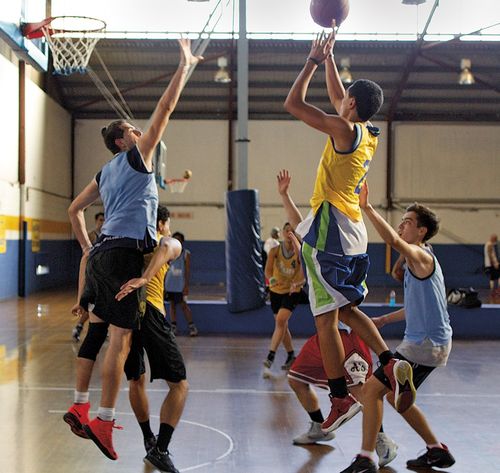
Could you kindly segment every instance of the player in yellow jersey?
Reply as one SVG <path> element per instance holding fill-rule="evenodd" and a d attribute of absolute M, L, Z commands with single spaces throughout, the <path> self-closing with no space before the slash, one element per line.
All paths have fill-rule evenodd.
<path fill-rule="evenodd" d="M 371 320 L 355 307 L 363 301 L 367 291 L 365 280 L 369 265 L 367 250 L 367 235 L 359 205 L 359 194 L 378 143 L 378 130 L 370 124 L 369 119 L 378 112 L 383 102 L 383 92 L 377 84 L 368 80 L 357 80 L 345 91 L 333 58 L 333 48 L 335 41 L 335 24 L 329 37 L 322 33 L 313 41 L 310 53 L 303 68 L 292 87 L 285 102 L 285 107 L 292 115 L 329 136 L 318 167 L 309 216 L 295 229 L 302 238 L 302 254 L 305 272 L 309 287 L 309 298 L 316 325 L 324 366 L 330 390 L 331 412 L 322 425 L 323 431 L 328 432 L 335 430 L 360 411 L 362 406 L 348 391 L 343 369 L 344 351 L 338 328 L 339 319 L 350 326 L 379 357 L 396 394 L 396 406 L 399 402 L 398 381 L 405 381 L 403 373 L 412 373 L 396 361 Z M 324 63 L 326 67 L 326 84 L 330 99 L 339 115 L 331 115 L 306 102 L 306 94 L 311 80 L 317 68 Z"/>
<path fill-rule="evenodd" d="M 271 249 L 266 262 L 265 273 L 266 278 L 269 282 L 271 308 L 275 318 L 275 326 L 271 340 L 269 352 L 264 363 L 263 378 L 271 377 L 270 369 L 274 361 L 276 352 L 281 342 L 287 352 L 287 358 L 281 369 L 288 370 L 295 359 L 291 334 L 288 328 L 288 321 L 293 311 L 300 301 L 301 289 L 305 282 L 301 266 L 299 250 L 294 247 L 292 238 L 293 230 L 288 221 L 283 227 L 284 240 L 278 246 Z"/>
<path fill-rule="evenodd" d="M 146 303 L 145 314 L 141 321 L 139 330 L 133 332 L 131 348 L 124 368 L 129 384 L 129 397 L 132 408 L 141 428 L 147 453 L 144 461 L 165 472 L 177 472 L 169 456 L 168 447 L 174 430 L 180 420 L 188 393 L 185 365 L 177 344 L 173 330 L 167 320 L 164 305 L 164 282 L 169 262 L 179 257 L 182 247 L 178 240 L 170 237 L 170 214 L 165 206 L 159 205 L 157 217 L 158 240 L 167 239 L 171 247 L 169 255 L 160 255 L 156 252 L 145 257 L 150 259 L 149 265 L 150 271 L 145 272 L 142 278 L 132 279 L 123 285 L 117 299 L 121 299 L 134 290 L 146 285 Z M 167 382 L 169 390 L 160 410 L 160 429 L 156 439 L 149 424 L 149 407 L 145 387 L 145 373 L 144 352 L 146 352 L 149 361 L 151 382 L 155 379 L 163 379 Z"/>

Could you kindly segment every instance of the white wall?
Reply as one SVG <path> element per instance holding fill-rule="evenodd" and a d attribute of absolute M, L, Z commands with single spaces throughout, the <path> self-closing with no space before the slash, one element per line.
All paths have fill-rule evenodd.
<path fill-rule="evenodd" d="M 394 198 L 404 204 L 419 198 L 449 199 L 496 198 L 496 183 L 500 182 L 498 156 L 500 127 L 496 125 L 424 124 L 411 124 L 395 125 Z M 185 232 L 190 240 L 223 240 L 225 232 L 224 196 L 227 186 L 227 146 L 228 126 L 226 121 L 172 120 L 168 127 L 165 139 L 168 148 L 167 173 L 169 177 L 181 177 L 184 169 L 192 169 L 193 177 L 183 194 L 172 194 L 167 191 L 160 191 L 160 200 L 169 206 L 174 215 L 172 227 Z M 303 213 L 307 214 L 309 200 L 313 187 L 316 170 L 325 142 L 325 136 L 297 121 L 249 121 L 249 151 L 248 180 L 249 188 L 258 188 L 261 208 L 262 236 L 266 237 L 271 228 L 276 225 L 281 226 L 285 219 L 276 190 L 275 176 L 281 168 L 289 169 L 293 177 L 291 194 Z M 500 232 L 499 210 L 482 210 L 472 212 L 461 208 L 445 209 L 443 203 L 430 205 L 441 215 L 443 232 L 433 241 L 444 242 L 482 243 L 494 228 Z M 102 143 L 100 128 L 109 122 L 99 120 L 79 120 L 76 124 L 76 190 L 80 191 L 111 156 Z M 376 205 L 383 206 L 385 201 L 387 156 L 387 128 L 385 123 L 374 123 L 382 129 L 379 146 L 368 176 L 371 200 Z M 393 211 L 387 217 L 392 223 L 398 223 L 401 211 Z M 369 224 L 370 241 L 381 241 Z M 94 208 L 89 213 L 88 225 L 92 226 Z"/>
<path fill-rule="evenodd" d="M 0 96 L 0 128 L 2 131 L 2 152 L 0 158 L 0 215 L 17 215 L 19 204 L 18 167 L 18 123 L 19 119 L 18 92 L 18 79 L 17 68 L 5 58 L 0 55 L 0 75 L 1 79 Z M 14 238 L 9 233 L 8 238 Z"/>

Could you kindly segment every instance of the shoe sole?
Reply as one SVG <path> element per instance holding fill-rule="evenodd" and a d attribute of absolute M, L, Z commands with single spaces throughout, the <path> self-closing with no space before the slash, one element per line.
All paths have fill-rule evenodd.
<path fill-rule="evenodd" d="M 99 440 L 92 431 L 88 425 L 83 425 L 83 428 L 86 433 L 87 434 L 89 439 L 92 440 L 105 456 L 112 460 L 117 460 L 118 456 L 119 455 L 113 456 L 111 453 Z"/>
<path fill-rule="evenodd" d="M 299 441 L 293 440 L 293 445 L 314 445 L 318 443 L 327 442 L 331 441 L 335 439 L 335 435 L 331 431 L 330 433 L 334 435 L 333 436 L 329 438 L 314 439 L 310 439 L 310 441 Z"/>
<path fill-rule="evenodd" d="M 69 425 L 72 432 L 73 433 L 77 436 L 81 438 L 88 439 L 88 437 L 86 433 L 83 429 L 83 427 L 79 419 L 73 414 L 69 412 L 68 412 L 63 415 L 63 420 Z"/>
<path fill-rule="evenodd" d="M 178 473 L 178 471 L 177 469 L 173 470 L 169 469 L 170 470 L 163 469 L 147 458 L 147 457 L 148 456 L 144 457 L 143 462 L 157 469 L 158 471 L 168 473 L 172 473 L 172 471 L 174 471 Z"/>
<path fill-rule="evenodd" d="M 332 432 L 336 430 L 352 418 L 362 410 L 362 404 L 358 403 L 353 404 L 345 414 L 341 416 L 330 426 L 325 428 L 322 424 L 322 432 L 326 434 Z"/>
<path fill-rule="evenodd" d="M 398 413 L 403 413 L 414 404 L 416 397 L 416 390 L 413 383 L 413 371 L 411 366 L 406 360 L 400 360 L 395 363 L 393 370 L 394 377 L 396 381 L 394 396 L 395 407 Z"/>

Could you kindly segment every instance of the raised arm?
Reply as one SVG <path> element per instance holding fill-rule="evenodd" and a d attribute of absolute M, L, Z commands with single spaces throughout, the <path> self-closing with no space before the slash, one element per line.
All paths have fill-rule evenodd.
<path fill-rule="evenodd" d="M 190 67 L 195 65 L 203 58 L 200 56 L 193 56 L 191 52 L 191 47 L 190 40 L 182 38 L 179 40 L 180 56 L 179 65 L 168 86 L 161 97 L 153 113 L 149 127 L 140 138 L 137 143 L 147 168 L 151 170 L 154 151 L 162 136 L 170 118 L 177 104 L 184 85 L 185 80 Z"/>
<path fill-rule="evenodd" d="M 277 179 L 277 183 L 278 193 L 280 194 L 287 217 L 288 221 L 294 230 L 297 226 L 303 219 L 301 214 L 292 199 L 289 193 L 289 188 L 291 181 L 291 177 L 288 171 L 284 169 L 278 172 Z"/>
<path fill-rule="evenodd" d="M 339 75 L 337 67 L 334 59 L 333 50 L 335 43 L 335 26 L 336 28 L 335 20 L 333 20 L 331 37 L 329 43 L 330 48 L 329 53 L 325 61 L 326 74 L 325 76 L 328 93 L 331 102 L 338 114 L 340 111 L 341 103 L 345 96 L 345 89 Z"/>
<path fill-rule="evenodd" d="M 419 277 L 422 273 L 426 274 L 430 264 L 433 265 L 433 257 L 419 246 L 415 244 L 410 244 L 403 240 L 397 233 L 383 218 L 373 207 L 368 200 L 368 185 L 366 180 L 360 192 L 360 206 L 364 211 L 377 231 L 384 241 L 401 254 L 405 259 L 410 269 Z"/>
<path fill-rule="evenodd" d="M 405 260 L 404 256 L 400 255 L 399 256 L 392 268 L 391 272 L 391 276 L 396 280 L 402 282 L 404 279 L 404 270 L 403 265 L 405 261 Z"/>
<path fill-rule="evenodd" d="M 334 115 L 330 115 L 318 108 L 310 104 L 306 100 L 306 95 L 311 80 L 318 66 L 324 62 L 329 53 L 329 47 L 328 42 L 330 37 L 319 36 L 313 41 L 310 53 L 302 70 L 292 86 L 284 104 L 285 109 L 295 117 L 312 127 L 329 135 L 334 137 L 339 150 L 350 149 L 355 138 L 354 124 L 342 117 Z"/>

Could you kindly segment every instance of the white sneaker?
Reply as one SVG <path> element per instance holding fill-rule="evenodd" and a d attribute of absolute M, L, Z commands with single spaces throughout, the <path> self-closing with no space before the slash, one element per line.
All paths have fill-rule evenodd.
<path fill-rule="evenodd" d="M 314 444 L 318 442 L 324 442 L 332 440 L 336 437 L 334 432 L 323 433 L 321 427 L 321 423 L 310 421 L 310 427 L 308 431 L 293 439 L 293 445 L 303 445 Z"/>
<path fill-rule="evenodd" d="M 272 363 L 273 362 L 268 359 L 265 359 L 263 363 L 264 367 L 263 373 L 262 376 L 265 379 L 271 378 L 272 377 L 272 373 L 271 369 Z"/>
<path fill-rule="evenodd" d="M 379 458 L 379 467 L 384 467 L 396 458 L 397 454 L 398 446 L 394 441 L 383 432 L 379 432 L 377 435 L 376 444 L 376 452 Z"/>

